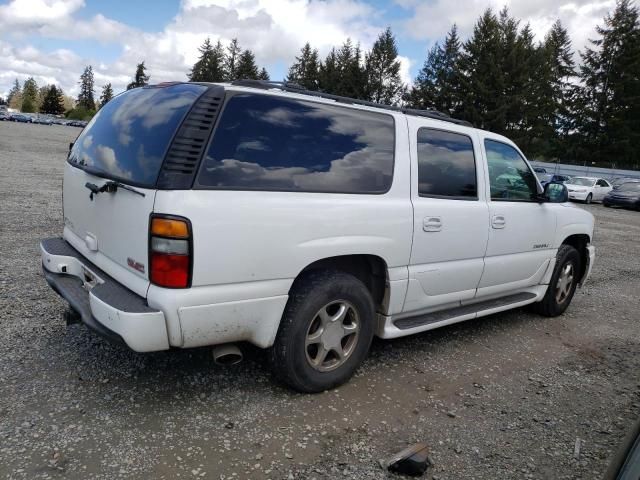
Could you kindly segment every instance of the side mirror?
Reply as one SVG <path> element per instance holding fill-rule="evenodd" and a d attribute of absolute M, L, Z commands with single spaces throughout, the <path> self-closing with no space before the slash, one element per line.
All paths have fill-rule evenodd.
<path fill-rule="evenodd" d="M 546 201 L 553 203 L 564 203 L 568 201 L 568 192 L 567 188 L 564 184 L 557 182 L 552 182 L 545 184 L 544 191 L 543 195 Z"/>

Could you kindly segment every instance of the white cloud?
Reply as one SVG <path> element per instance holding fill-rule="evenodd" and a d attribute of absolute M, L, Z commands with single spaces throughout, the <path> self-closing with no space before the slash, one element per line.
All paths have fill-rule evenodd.
<path fill-rule="evenodd" d="M 521 26 L 529 22 L 537 40 L 542 40 L 554 22 L 559 18 L 570 34 L 575 50 L 582 50 L 595 33 L 595 26 L 601 23 L 606 13 L 615 7 L 615 0 L 540 0 L 536 1 L 514 0 L 466 0 L 463 9 L 459 3 L 442 0 L 427 2 L 416 0 L 395 0 L 396 3 L 413 11 L 412 17 L 403 24 L 406 32 L 415 39 L 433 42 L 442 39 L 454 23 L 458 26 L 460 35 L 465 39 L 471 35 L 475 23 L 486 8 L 491 8 L 497 13 L 506 5 L 511 15 L 521 20 Z"/>

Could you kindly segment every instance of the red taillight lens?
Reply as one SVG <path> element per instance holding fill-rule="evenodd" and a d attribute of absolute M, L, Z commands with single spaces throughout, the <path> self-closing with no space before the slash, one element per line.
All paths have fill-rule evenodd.
<path fill-rule="evenodd" d="M 150 278 L 151 282 L 157 285 L 172 288 L 186 288 L 189 283 L 189 256 L 185 255 L 177 255 L 151 252 L 151 263 Z"/>
<path fill-rule="evenodd" d="M 192 262 L 191 239 L 191 227 L 188 220 L 178 217 L 153 215 L 150 222 L 150 240 L 149 244 L 150 252 L 149 257 L 150 271 L 149 278 L 152 283 L 159 286 L 169 288 L 188 288 L 191 283 L 191 266 Z"/>

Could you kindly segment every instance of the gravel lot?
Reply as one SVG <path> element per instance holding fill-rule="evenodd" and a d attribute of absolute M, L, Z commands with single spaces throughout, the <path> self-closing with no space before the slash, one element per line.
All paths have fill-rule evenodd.
<path fill-rule="evenodd" d="M 417 441 L 429 444 L 433 465 L 427 479 L 600 479 L 614 450 L 640 411 L 640 333 L 638 292 L 640 287 L 640 213 L 589 206 L 597 219 L 596 243 L 598 255 L 590 282 L 577 293 L 567 314 L 550 320 L 520 309 L 394 341 L 375 341 L 368 361 L 350 383 L 334 391 L 316 395 L 297 395 L 272 382 L 262 351 L 248 348 L 243 364 L 227 368 L 215 366 L 206 349 L 141 355 L 110 345 L 80 325 L 66 328 L 60 316 L 64 303 L 49 289 L 41 274 L 38 240 L 61 234 L 61 179 L 67 146 L 80 131 L 71 127 L 1 123 L 0 128 L 0 326 L 0 477 L 16 479 L 155 478 L 318 478 L 397 478 L 381 469 L 378 461 Z"/>

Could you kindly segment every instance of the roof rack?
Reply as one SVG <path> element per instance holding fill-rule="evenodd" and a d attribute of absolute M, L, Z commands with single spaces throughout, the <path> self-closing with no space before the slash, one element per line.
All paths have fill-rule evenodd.
<path fill-rule="evenodd" d="M 424 117 L 443 121 L 465 126 L 474 127 L 471 123 L 467 121 L 453 118 L 442 112 L 430 109 L 426 110 L 415 109 L 386 105 L 364 100 L 357 99 L 316 91 L 307 90 L 295 82 L 241 79 L 230 82 L 233 85 L 249 87 L 267 90 L 270 89 L 278 89 L 283 91 L 327 99 L 342 103 L 360 105 L 400 112 L 409 115 Z"/>

